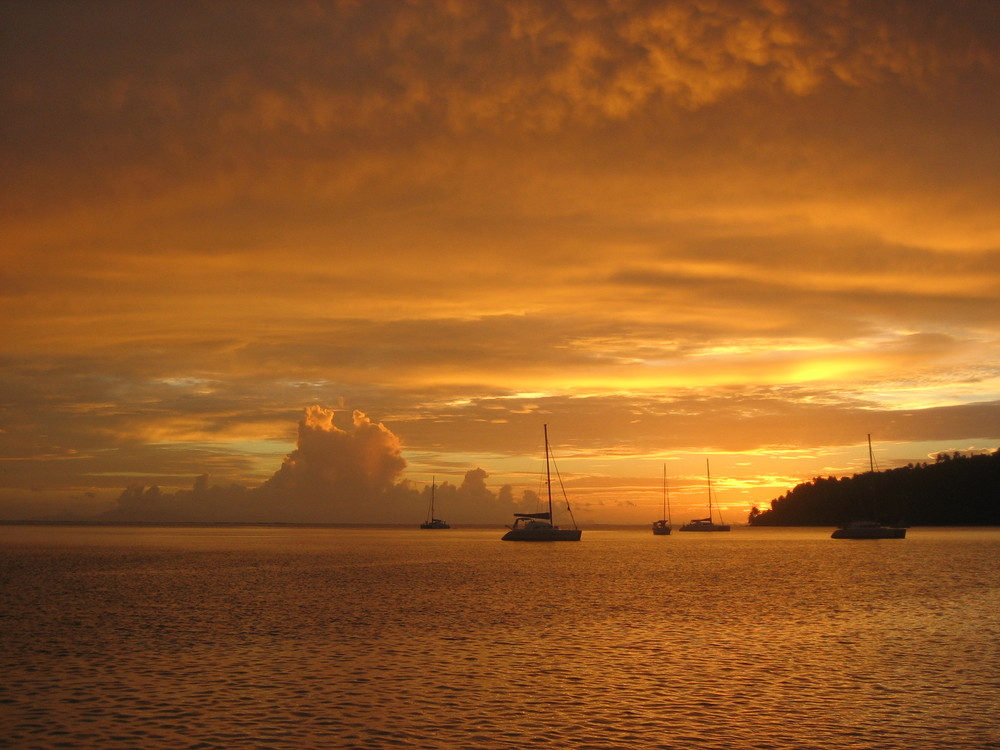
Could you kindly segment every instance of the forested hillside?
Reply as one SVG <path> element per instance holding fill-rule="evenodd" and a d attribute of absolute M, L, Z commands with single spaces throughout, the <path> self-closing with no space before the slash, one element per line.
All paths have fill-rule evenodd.
<path fill-rule="evenodd" d="M 771 502 L 771 510 L 752 509 L 749 520 L 751 525 L 760 526 L 838 525 L 847 521 L 864 518 L 893 524 L 943 526 L 1000 525 L 1000 449 L 991 454 L 977 455 L 939 455 L 933 464 L 914 464 L 882 472 L 870 472 L 842 478 L 819 478 L 799 485 L 785 495 Z"/>

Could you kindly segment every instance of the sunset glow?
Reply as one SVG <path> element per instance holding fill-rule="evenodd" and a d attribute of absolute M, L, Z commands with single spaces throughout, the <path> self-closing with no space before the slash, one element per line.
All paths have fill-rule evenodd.
<path fill-rule="evenodd" d="M 939 451 L 992 451 L 1000 447 L 1000 133 L 1000 6 L 990 0 L 885 4 L 727 0 L 720 2 L 257 2 L 235 4 L 3 3 L 4 42 L 0 305 L 5 323 L 0 346 L 0 520 L 96 514 L 113 508 L 129 484 L 186 492 L 205 474 L 207 486 L 260 488 L 247 502 L 264 517 L 293 495 L 302 519 L 407 523 L 419 521 L 430 477 L 463 489 L 466 505 L 447 508 L 452 523 L 507 523 L 510 504 L 498 500 L 501 487 L 536 490 L 544 422 L 582 523 L 648 523 L 658 511 L 662 464 L 667 463 L 679 517 L 698 512 L 705 496 L 704 462 L 710 457 L 720 504 L 733 524 L 802 480 L 865 470 L 865 435 L 871 433 L 883 468 L 927 459 Z M 390 499 L 337 503 L 363 489 Z M 310 449 L 346 452 L 307 463 Z"/>

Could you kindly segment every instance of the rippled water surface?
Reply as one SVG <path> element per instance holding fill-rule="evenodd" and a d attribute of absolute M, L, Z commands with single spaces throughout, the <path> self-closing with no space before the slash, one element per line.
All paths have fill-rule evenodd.
<path fill-rule="evenodd" d="M 827 529 L 737 529 L 727 534 L 679 534 L 657 538 L 645 530 L 585 531 L 582 543 L 502 544 L 499 530 L 424 531 L 309 528 L 112 528 L 0 526 L 0 742 L 12 747 L 549 748 L 1000 748 L 1000 530 L 911 529 L 906 540 L 833 541 Z"/>

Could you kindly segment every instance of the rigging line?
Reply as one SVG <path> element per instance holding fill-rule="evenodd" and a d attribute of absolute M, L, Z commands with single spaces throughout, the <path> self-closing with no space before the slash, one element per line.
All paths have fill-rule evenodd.
<path fill-rule="evenodd" d="M 873 450 L 870 433 L 869 433 L 867 437 L 869 454 L 870 460 L 870 468 L 872 472 L 878 473 L 880 470 Z"/>
<path fill-rule="evenodd" d="M 535 492 L 535 508 L 536 512 L 540 510 L 542 505 L 545 501 L 548 484 L 545 478 L 544 470 L 542 471 L 539 476 Z"/>
<path fill-rule="evenodd" d="M 663 484 L 664 490 L 664 504 L 667 522 L 671 525 L 671 517 L 669 493 L 668 485 L 666 477 L 666 465 L 665 463 L 663 468 L 664 476 Z"/>
<path fill-rule="evenodd" d="M 714 522 L 712 507 L 714 499 L 715 510 L 718 512 L 720 523 L 724 523 L 724 518 L 722 517 L 721 508 L 719 505 L 718 497 L 711 479 L 710 469 L 708 466 L 708 461 L 706 459 L 708 492 L 709 496 L 710 518 L 710 522 Z"/>
<path fill-rule="evenodd" d="M 711 491 L 714 498 L 714 502 L 715 508 L 720 520 L 720 523 L 724 523 L 724 519 L 722 515 L 721 509 L 717 494 L 713 487 Z"/>
<path fill-rule="evenodd" d="M 575 517 L 572 511 L 568 498 L 568 494 L 566 493 L 562 478 L 554 458 L 550 452 L 550 457 L 562 492 L 566 508 L 569 513 L 574 526 L 576 527 Z"/>

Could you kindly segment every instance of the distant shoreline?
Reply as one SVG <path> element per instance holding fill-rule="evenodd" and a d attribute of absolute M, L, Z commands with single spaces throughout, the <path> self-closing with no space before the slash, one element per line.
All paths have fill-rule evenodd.
<path fill-rule="evenodd" d="M 51 527 L 112 528 L 276 528 L 357 529 L 404 530 L 420 531 L 417 524 L 340 523 L 252 522 L 153 521 L 37 520 L 0 520 L 0 527 L 36 526 Z M 745 524 L 732 524 L 733 528 L 758 530 L 773 529 L 809 529 L 836 528 L 830 524 L 763 524 L 759 525 Z M 597 531 L 634 530 L 648 530 L 648 524 L 590 524 L 580 526 L 585 530 Z M 501 524 L 452 524 L 452 530 L 482 530 L 486 531 L 501 530 L 508 527 Z M 907 528 L 978 528 L 987 529 L 1000 527 L 992 524 L 933 524 L 930 525 L 911 526 Z"/>

